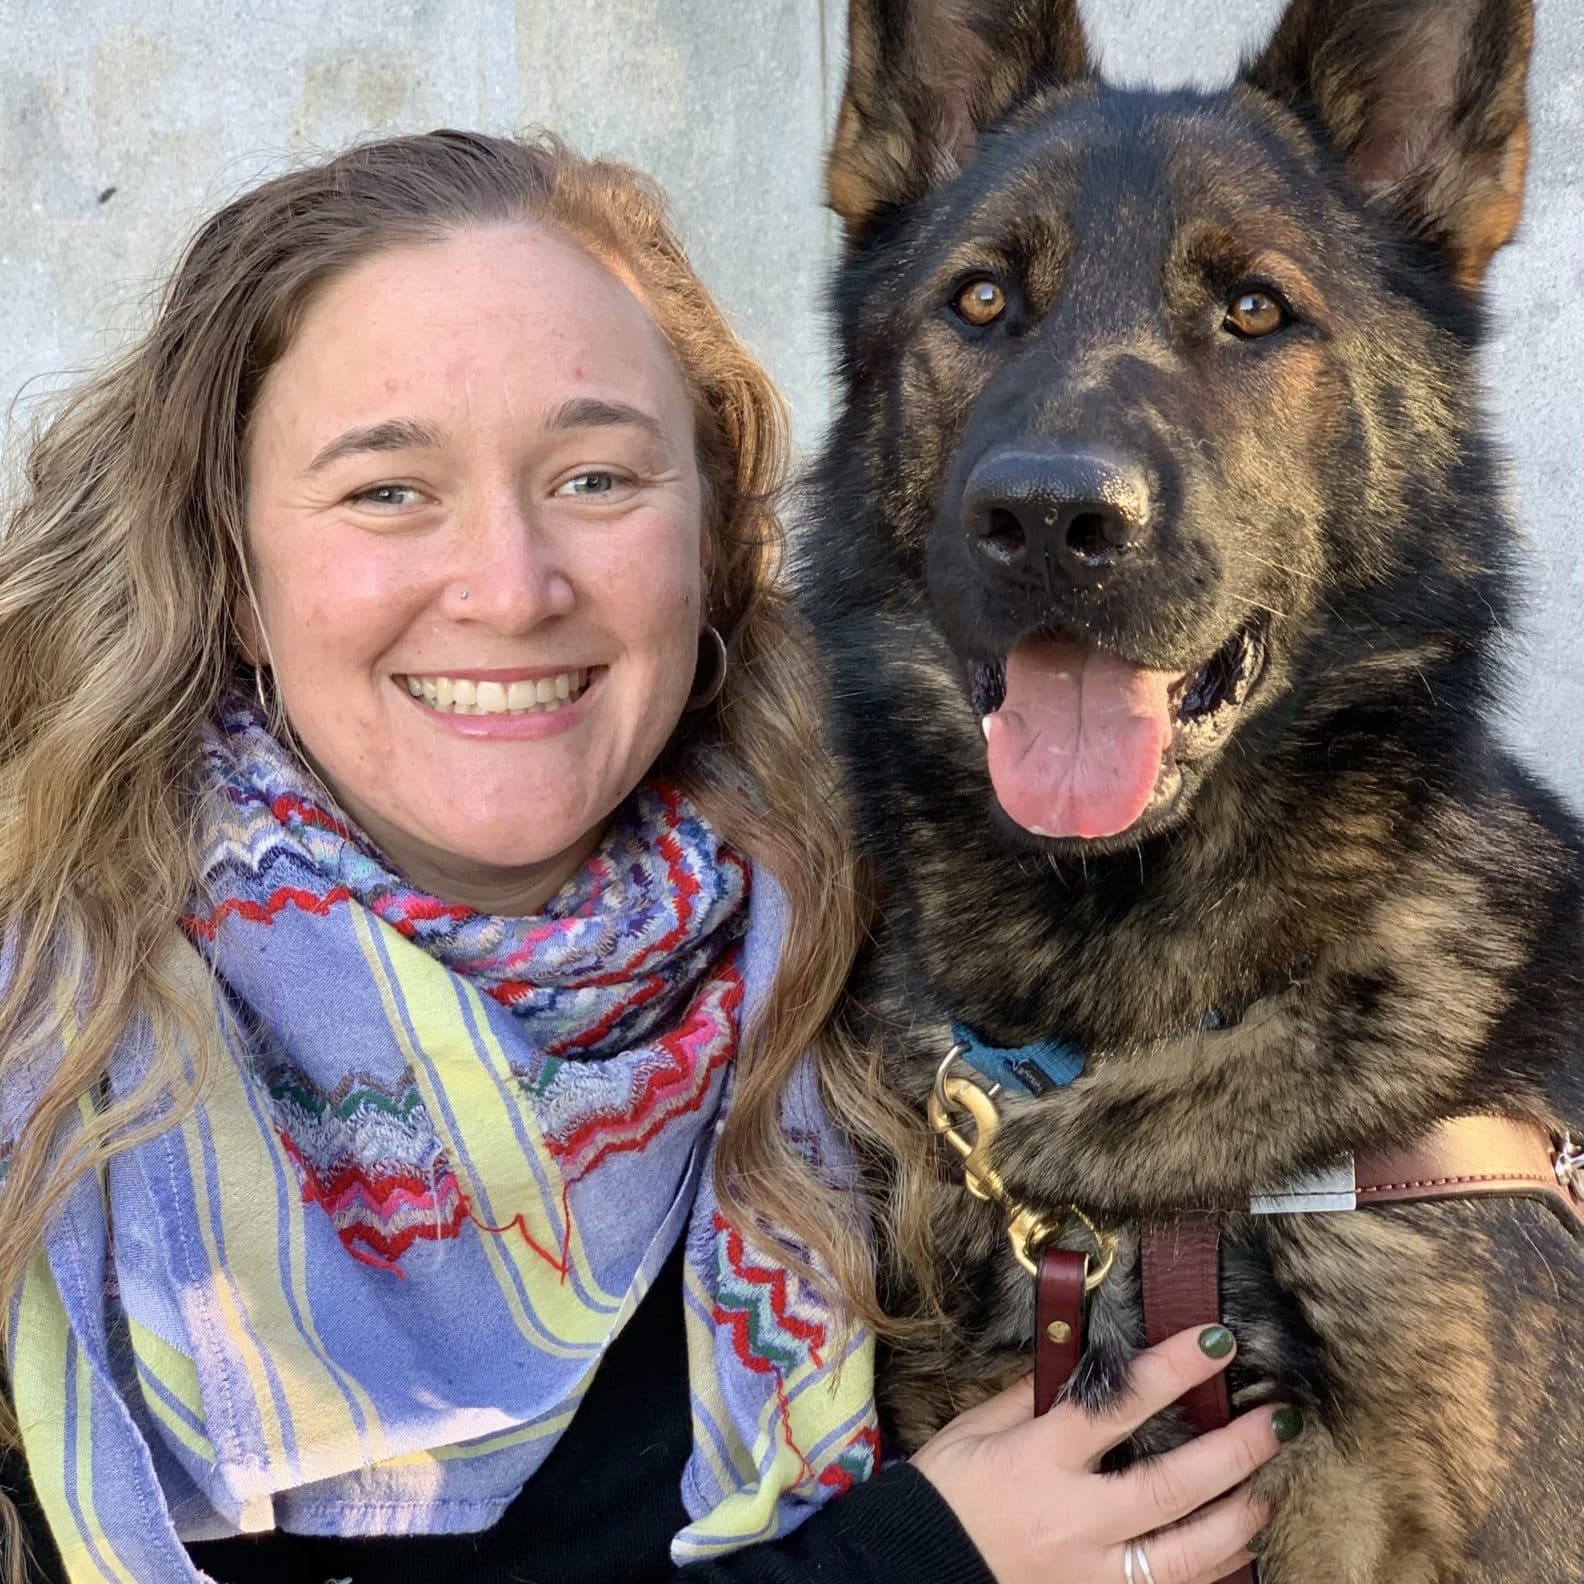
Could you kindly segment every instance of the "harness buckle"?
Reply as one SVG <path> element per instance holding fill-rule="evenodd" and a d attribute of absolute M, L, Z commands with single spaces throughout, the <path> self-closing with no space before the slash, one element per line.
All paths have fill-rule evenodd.
<path fill-rule="evenodd" d="M 1015 1259 L 1031 1276 L 1038 1273 L 1038 1255 L 1072 1219 L 1080 1223 L 1092 1237 L 1097 1251 L 1086 1263 L 1085 1292 L 1093 1292 L 1109 1274 L 1115 1259 L 1116 1239 L 1100 1231 L 1092 1219 L 1075 1205 L 1064 1206 L 1054 1217 L 1036 1210 L 1013 1198 L 988 1157 L 1000 1121 L 993 1094 L 973 1079 L 951 1070 L 965 1048 L 955 1043 L 939 1064 L 926 1108 L 930 1125 L 959 1158 L 967 1191 L 978 1199 L 998 1205 L 1007 1215 L 1006 1233 Z M 972 1125 L 972 1136 L 967 1135 L 954 1119 L 959 1115 Z"/>

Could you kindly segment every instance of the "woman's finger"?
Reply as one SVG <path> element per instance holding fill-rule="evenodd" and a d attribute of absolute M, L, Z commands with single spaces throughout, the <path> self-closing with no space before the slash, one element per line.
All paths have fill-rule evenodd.
<path fill-rule="evenodd" d="M 1152 1528 L 1171 1524 L 1235 1489 L 1300 1433 L 1304 1418 L 1297 1408 L 1284 1406 L 1251 1411 L 1228 1425 L 1198 1437 L 1160 1455 L 1145 1459 L 1109 1477 L 1117 1511 Z"/>
<path fill-rule="evenodd" d="M 1034 1413 L 1033 1375 L 1029 1374 L 1021 1377 L 1006 1388 L 961 1414 L 953 1422 L 954 1426 L 977 1435 L 994 1435 L 1031 1421 Z"/>
<path fill-rule="evenodd" d="M 1097 1466 L 1100 1458 L 1193 1388 L 1223 1370 L 1236 1352 L 1231 1332 L 1218 1324 L 1195 1331 L 1183 1331 L 1139 1353 L 1132 1361 L 1123 1394 L 1111 1407 L 1091 1418 L 1075 1408 L 1065 1412 L 1059 1407 L 1047 1415 L 1047 1421 L 1056 1421 L 1048 1435 L 1071 1456 L 1071 1449 L 1080 1451 L 1089 1467 Z M 1075 1417 L 1085 1428 L 1080 1430 L 1072 1423 Z"/>
<path fill-rule="evenodd" d="M 1268 1520 L 1268 1507 L 1259 1499 L 1245 1492 L 1224 1499 L 1194 1517 L 1171 1528 L 1145 1534 L 1116 1546 L 1109 1574 L 1121 1584 L 1127 1575 L 1126 1556 L 1128 1545 L 1142 1544 L 1148 1573 L 1141 1568 L 1135 1553 L 1132 1577 L 1139 1584 L 1152 1577 L 1155 1584 L 1213 1584 L 1252 1556 L 1245 1548 Z"/>

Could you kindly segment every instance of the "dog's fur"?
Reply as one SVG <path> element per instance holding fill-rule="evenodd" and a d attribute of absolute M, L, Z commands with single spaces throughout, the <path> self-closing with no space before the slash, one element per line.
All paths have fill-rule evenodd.
<path fill-rule="evenodd" d="M 1090 1054 L 1072 1088 L 1004 1106 L 995 1163 L 1017 1197 L 1041 1207 L 1076 1202 L 1122 1234 L 1122 1259 L 1091 1305 L 1091 1344 L 1074 1389 L 1091 1404 L 1111 1393 L 1141 1335 L 1132 1231 L 1142 1213 L 1230 1202 L 1353 1150 L 1411 1140 L 1437 1118 L 1481 1109 L 1558 1124 L 1584 1121 L 1584 994 L 1579 965 L 1584 836 L 1564 807 L 1516 764 L 1492 731 L 1520 537 L 1508 519 L 1475 385 L 1481 274 L 1518 222 L 1527 145 L 1528 0 L 1293 0 L 1273 39 L 1224 93 L 1130 91 L 1097 77 L 1071 0 L 852 0 L 849 79 L 827 175 L 847 241 L 834 292 L 843 398 L 814 480 L 802 578 L 826 669 L 837 747 L 884 916 L 851 1002 L 894 1087 L 921 1106 L 954 1019 L 1003 1047 L 1062 1033 Z M 1282 1218 L 1229 1216 L 1223 1258 L 1225 1315 L 1240 1339 L 1234 1402 L 1298 1401 L 1309 1427 L 1266 1476 L 1279 1501 L 1262 1576 L 1272 1584 L 1562 1583 L 1584 1578 L 1584 1258 L 1556 1218 L 1532 1201 L 1490 1200 Z M 1104 840 L 1044 839 L 1012 825 L 994 799 L 970 679 L 1032 631 L 1076 632 L 1157 669 L 1196 668 L 1252 618 L 1263 625 L 1266 669 L 1222 748 L 1184 768 L 1181 795 L 1134 830 Z M 1126 450 L 1152 480 L 1149 542 L 1098 585 L 1008 571 L 965 547 L 963 481 L 992 446 L 1044 450 L 1095 441 Z M 912 1445 L 1028 1364 L 1032 1285 L 1007 1253 L 1000 1215 L 942 1177 L 931 1212 L 948 1319 L 892 1356 L 882 1390 L 891 1426 Z M 1291 302 L 1291 327 L 1251 342 L 1223 329 L 1224 304 L 1251 280 Z M 951 308 L 964 279 L 1000 282 L 1005 314 L 976 329 Z M 900 1264 L 888 1272 L 892 1302 L 907 1311 L 917 1288 Z M 1158 1421 L 1135 1454 L 1182 1436 Z"/>

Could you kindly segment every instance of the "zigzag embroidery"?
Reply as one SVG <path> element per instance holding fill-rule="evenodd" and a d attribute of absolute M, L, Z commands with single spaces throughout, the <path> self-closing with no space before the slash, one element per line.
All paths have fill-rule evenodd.
<path fill-rule="evenodd" d="M 321 893 L 294 886 L 282 886 L 271 892 L 262 903 L 248 899 L 228 898 L 205 916 L 189 915 L 185 921 L 189 932 L 212 941 L 221 925 L 234 916 L 247 922 L 269 926 L 279 913 L 289 908 L 321 917 L 327 915 L 333 907 L 353 901 L 353 894 L 347 886 L 335 886 Z M 401 934 L 410 939 L 418 935 L 422 924 L 466 915 L 467 910 L 428 897 L 401 898 L 400 911 L 377 908 L 373 910 Z"/>
<path fill-rule="evenodd" d="M 441 1241 L 457 1237 L 470 1215 L 468 1203 L 449 1169 L 432 1184 L 403 1174 L 369 1175 L 361 1166 L 347 1165 L 325 1178 L 308 1162 L 290 1136 L 283 1131 L 279 1135 L 288 1154 L 302 1175 L 302 1202 L 322 1206 L 349 1255 L 378 1268 L 393 1270 L 400 1277 L 399 1260 L 415 1240 Z"/>
<path fill-rule="evenodd" d="M 820 1368 L 827 1333 L 823 1324 L 792 1314 L 788 1297 L 788 1273 L 786 1269 L 749 1263 L 743 1238 L 717 1210 L 712 1220 L 717 1242 L 717 1291 L 711 1314 L 716 1326 L 723 1327 L 738 1361 L 752 1373 L 771 1376 L 783 1441 L 799 1460 L 804 1480 L 814 1475 L 812 1465 L 793 1437 L 785 1375 L 806 1359 Z"/>
<path fill-rule="evenodd" d="M 610 1155 L 639 1150 L 674 1119 L 697 1111 L 709 1090 L 713 1076 L 733 1057 L 737 1017 L 744 993 L 740 969 L 727 963 L 705 993 L 698 997 L 685 1022 L 653 1045 L 665 1060 L 644 1072 L 640 1090 L 627 1105 L 586 1114 L 568 1134 L 547 1134 L 546 1145 L 571 1180 L 584 1177 Z M 521 1080 L 523 1088 L 531 1093 L 529 1080 Z"/>
<path fill-rule="evenodd" d="M 243 898 L 228 898 L 206 915 L 189 914 L 184 921 L 189 934 L 200 936 L 207 941 L 212 941 L 223 923 L 232 917 L 268 926 L 280 912 L 290 907 L 320 917 L 326 916 L 333 907 L 351 900 L 351 892 L 343 885 L 321 893 L 292 885 L 275 889 L 262 903 Z"/>
<path fill-rule="evenodd" d="M 788 1292 L 789 1273 L 784 1267 L 751 1263 L 741 1234 L 717 1211 L 714 1220 L 720 1258 L 718 1262 L 719 1280 L 715 1306 L 717 1320 L 729 1326 L 738 1360 L 754 1373 L 780 1372 L 796 1366 L 806 1357 L 819 1368 L 828 1334 L 823 1323 L 793 1314 Z"/>
<path fill-rule="evenodd" d="M 366 1074 L 350 1075 L 329 1095 L 296 1069 L 283 1066 L 267 1084 L 278 1135 L 300 1176 L 302 1202 L 322 1207 L 349 1255 L 380 1268 L 397 1269 L 400 1258 L 415 1241 L 454 1239 L 470 1215 L 470 1206 L 433 1132 L 419 1092 L 410 1079 L 398 1094 Z M 358 1153 L 372 1146 L 379 1153 L 372 1160 Z"/>
<path fill-rule="evenodd" d="M 844 1494 L 854 1486 L 866 1480 L 878 1471 L 881 1458 L 881 1441 L 878 1428 L 867 1424 L 856 1431 L 842 1450 L 819 1474 L 817 1483 L 832 1489 L 838 1494 Z"/>

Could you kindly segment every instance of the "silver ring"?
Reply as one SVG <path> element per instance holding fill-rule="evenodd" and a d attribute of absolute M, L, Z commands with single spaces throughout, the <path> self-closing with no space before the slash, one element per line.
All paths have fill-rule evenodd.
<path fill-rule="evenodd" d="M 1140 1584 L 1156 1584 L 1148 1560 L 1143 1540 L 1135 1540 L 1133 1544 L 1140 1576 Z"/>

